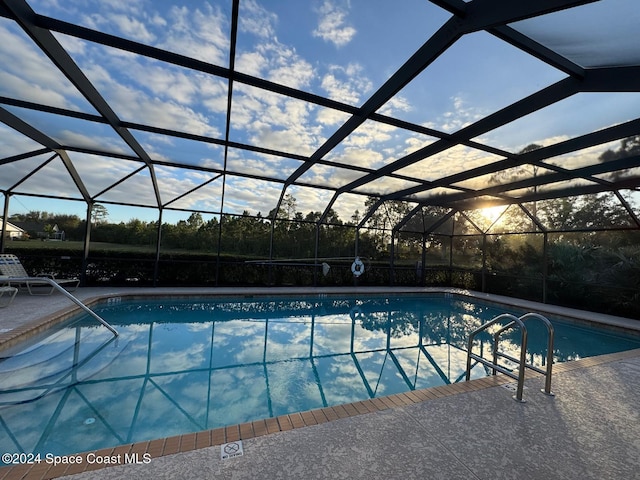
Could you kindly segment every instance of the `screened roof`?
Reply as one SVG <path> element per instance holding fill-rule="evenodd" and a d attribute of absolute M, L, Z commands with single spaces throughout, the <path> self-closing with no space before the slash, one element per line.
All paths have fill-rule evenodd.
<path fill-rule="evenodd" d="M 365 210 L 366 199 L 405 200 L 413 205 L 462 210 L 613 191 L 623 201 L 637 199 L 640 182 L 640 17 L 636 0 L 540 0 L 532 3 L 509 0 L 406 0 L 400 3 L 377 0 L 186 0 L 143 0 L 87 2 L 83 0 L 0 0 L 0 192 L 12 199 L 11 208 L 50 210 L 58 199 L 167 211 L 266 215 L 291 193 L 302 211 L 337 212 L 344 221 Z"/>

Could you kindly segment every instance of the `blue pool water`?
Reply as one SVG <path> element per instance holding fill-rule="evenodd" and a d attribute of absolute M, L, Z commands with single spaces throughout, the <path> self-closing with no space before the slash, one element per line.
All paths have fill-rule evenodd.
<path fill-rule="evenodd" d="M 120 331 L 118 339 L 88 316 L 82 316 L 0 354 L 0 451 L 63 455 L 240 423 L 411 390 L 464 381 L 467 339 L 472 330 L 504 311 L 523 314 L 494 304 L 470 303 L 467 297 L 433 296 L 268 298 L 164 300 L 110 302 L 94 309 Z M 640 347 L 640 338 L 554 320 L 556 335 L 554 358 L 559 362 Z M 546 354 L 545 328 L 530 324 L 528 358 L 540 366 Z M 481 364 L 472 368 L 472 379 L 489 374 Z M 520 336 L 516 332 L 503 343 L 514 348 Z"/>

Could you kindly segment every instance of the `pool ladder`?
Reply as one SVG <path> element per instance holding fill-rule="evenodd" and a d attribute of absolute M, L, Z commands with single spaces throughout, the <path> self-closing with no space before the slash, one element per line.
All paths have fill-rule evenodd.
<path fill-rule="evenodd" d="M 27 282 L 42 283 L 47 283 L 54 289 L 60 292 L 72 301 L 88 314 L 94 318 L 104 326 L 116 337 L 119 335 L 116 329 L 112 326 L 73 295 L 57 283 L 53 279 L 46 277 L 10 277 L 8 281 L 15 283 L 23 283 Z"/>
<path fill-rule="evenodd" d="M 466 381 L 470 380 L 472 359 L 492 369 L 493 376 L 498 372 L 517 380 L 517 389 L 513 399 L 524 403 L 522 397 L 524 385 L 525 369 L 528 368 L 538 373 L 545 375 L 545 386 L 542 392 L 552 397 L 551 382 L 553 358 L 554 329 L 550 321 L 545 317 L 536 313 L 527 313 L 519 317 L 506 313 L 497 316 L 474 331 L 470 334 L 468 343 L 466 373 Z M 537 319 L 543 322 L 547 329 L 547 345 L 546 368 L 542 369 L 526 362 L 528 333 L 524 322 L 531 319 Z M 506 320 L 512 320 L 500 328 L 493 334 L 493 357 L 491 361 L 486 359 L 481 355 L 473 353 L 474 338 L 479 334 L 486 331 L 491 327 L 497 324 L 501 324 Z M 499 351 L 499 343 L 501 335 L 505 332 L 518 326 L 521 332 L 520 359 Z M 498 364 L 498 358 L 504 358 L 518 365 L 517 374 L 511 370 Z"/>

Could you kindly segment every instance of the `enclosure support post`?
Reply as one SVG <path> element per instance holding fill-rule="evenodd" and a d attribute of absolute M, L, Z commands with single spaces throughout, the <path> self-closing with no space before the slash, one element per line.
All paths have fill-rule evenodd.
<path fill-rule="evenodd" d="M 486 233 L 483 233 L 482 257 L 482 261 L 481 284 L 481 290 L 484 294 L 486 291 L 486 255 L 487 241 L 487 237 Z"/>
<path fill-rule="evenodd" d="M 548 266 L 548 233 L 545 231 L 543 234 L 543 274 L 542 297 L 542 302 L 547 304 L 547 288 Z"/>
<path fill-rule="evenodd" d="M 9 199 L 10 195 L 7 191 L 4 195 L 3 219 L 3 223 L 0 229 L 0 253 L 4 253 L 5 245 L 5 239 L 7 228 L 8 217 L 9 203 Z"/>
<path fill-rule="evenodd" d="M 355 237 L 354 248 L 354 256 L 356 259 L 359 255 L 359 229 L 356 225 Z M 354 286 L 358 286 L 358 278 L 354 275 L 353 278 Z"/>
<path fill-rule="evenodd" d="M 269 248 L 269 256 L 268 258 L 269 262 L 267 267 L 268 269 L 268 285 L 273 285 L 273 257 L 274 239 L 274 235 L 277 216 L 278 211 L 281 203 L 279 202 L 277 206 L 273 217 L 271 221 L 270 235 Z M 284 196 L 284 190 L 283 193 Z"/>
<path fill-rule="evenodd" d="M 156 235 L 156 253 L 154 267 L 153 282 L 153 286 L 156 287 L 158 282 L 159 270 L 160 253 L 161 249 L 162 225 L 163 213 L 163 207 L 159 208 L 158 223 Z"/>
<path fill-rule="evenodd" d="M 453 236 L 452 234 L 449 238 L 450 242 L 449 249 L 449 270 L 448 268 L 449 277 L 448 282 L 449 286 L 452 286 L 452 280 L 453 274 L 452 276 L 453 264 Z"/>
<path fill-rule="evenodd" d="M 92 213 L 94 205 L 94 201 L 89 201 L 87 204 L 87 208 L 85 224 L 85 229 L 83 251 L 81 271 L 80 277 L 82 286 L 86 284 L 86 280 L 88 264 L 88 260 L 90 248 L 91 227 L 92 217 Z"/>
<path fill-rule="evenodd" d="M 318 276 L 318 271 L 317 264 L 318 266 L 319 248 L 320 225 L 319 221 L 316 225 L 315 240 L 314 257 L 313 280 L 313 287 L 317 286 L 318 282 L 317 280 Z"/>
<path fill-rule="evenodd" d="M 422 235 L 422 240 L 421 265 L 419 283 L 420 286 L 425 286 L 426 284 L 426 236 L 424 231 Z"/>
<path fill-rule="evenodd" d="M 391 233 L 390 254 L 390 284 L 392 287 L 395 283 L 394 279 L 395 275 L 395 243 L 394 239 L 395 237 L 393 229 Z"/>

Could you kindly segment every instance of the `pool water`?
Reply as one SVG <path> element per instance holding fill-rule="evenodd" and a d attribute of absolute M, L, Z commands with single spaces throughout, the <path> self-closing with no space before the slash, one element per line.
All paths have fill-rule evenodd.
<path fill-rule="evenodd" d="M 467 339 L 471 331 L 502 312 L 524 313 L 455 296 L 339 297 L 325 296 L 302 298 L 267 298 L 113 301 L 94 309 L 121 333 L 117 338 L 89 316 L 78 317 L 17 347 L 0 352 L 0 451 L 21 452 L 62 455 L 209 429 L 412 390 L 464 381 Z M 553 361 L 560 362 L 640 347 L 640 338 L 553 319 L 556 336 Z M 546 357 L 546 328 L 533 322 L 526 324 L 529 332 L 528 359 L 540 366 Z M 506 348 L 517 349 L 518 331 L 501 342 Z M 479 363 L 472 368 L 472 379 L 491 373 Z M 489 339 L 481 339 L 478 347 L 490 353 Z"/>

